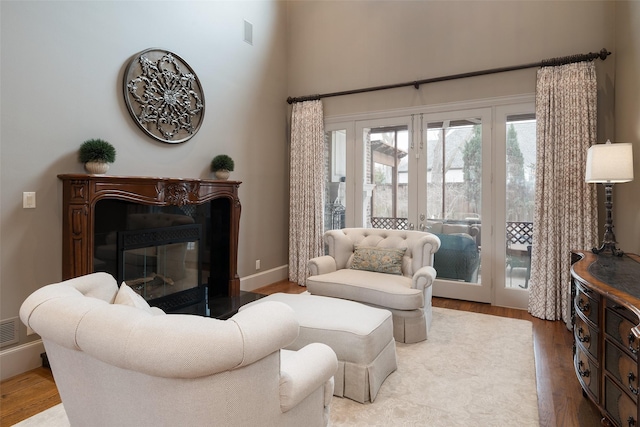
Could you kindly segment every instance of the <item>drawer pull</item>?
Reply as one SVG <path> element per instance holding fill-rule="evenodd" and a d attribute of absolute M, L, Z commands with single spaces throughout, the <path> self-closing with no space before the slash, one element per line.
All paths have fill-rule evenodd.
<path fill-rule="evenodd" d="M 578 339 L 580 342 L 587 343 L 590 341 L 590 335 L 583 335 L 584 333 L 584 331 L 582 327 L 579 327 L 578 332 Z"/>
<path fill-rule="evenodd" d="M 590 305 L 588 302 L 586 303 L 581 299 L 580 299 L 577 304 L 579 309 L 583 312 L 586 312 L 590 310 Z"/>
<path fill-rule="evenodd" d="M 581 369 L 584 365 L 583 361 L 579 361 L 578 366 L 578 372 L 580 376 L 584 377 L 588 377 L 590 376 L 590 372 L 588 369 L 584 370 Z"/>
<path fill-rule="evenodd" d="M 635 337 L 633 334 L 634 333 L 629 333 L 628 337 L 628 341 L 629 343 L 628 348 L 633 354 L 637 354 L 639 350 L 638 347 L 635 347 L 634 349 L 633 343 L 634 343 L 636 338 Z"/>
<path fill-rule="evenodd" d="M 631 427 L 632 427 L 636 426 L 636 422 L 634 418 L 632 416 L 628 416 L 630 417 L 627 420 L 628 426 Z"/>
<path fill-rule="evenodd" d="M 635 376 L 633 372 L 629 372 L 628 376 L 629 385 L 629 389 L 634 395 L 638 395 L 638 389 L 633 387 L 632 383 L 635 379 Z"/>

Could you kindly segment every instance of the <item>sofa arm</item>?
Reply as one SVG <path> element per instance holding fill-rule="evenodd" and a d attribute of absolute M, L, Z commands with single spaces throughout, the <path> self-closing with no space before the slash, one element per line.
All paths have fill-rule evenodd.
<path fill-rule="evenodd" d="M 423 291 L 427 288 L 432 285 L 436 277 L 436 271 L 433 267 L 429 266 L 424 266 L 417 271 L 413 276 L 412 281 L 412 288 L 419 289 Z"/>
<path fill-rule="evenodd" d="M 337 371 L 338 363 L 336 353 L 328 346 L 321 343 L 312 343 L 296 351 L 281 350 L 281 362 L 279 387 L 281 412 L 286 412 L 293 408 L 313 392 L 321 387 L 330 387 L 334 384 L 331 380 Z M 327 391 L 329 396 L 333 395 L 333 390 L 324 390 L 323 395 L 326 404 Z"/>
<path fill-rule="evenodd" d="M 243 359 L 238 367 L 248 365 L 290 344 L 298 337 L 299 325 L 294 312 L 288 305 L 275 301 L 266 301 L 261 304 L 257 304 L 239 312 L 229 319 L 237 324 L 243 339 Z"/>
<path fill-rule="evenodd" d="M 333 272 L 337 270 L 336 266 L 336 262 L 334 258 L 328 255 L 324 255 L 326 256 L 322 256 L 310 259 L 308 263 L 308 268 L 311 276 L 315 276 L 328 273 Z"/>

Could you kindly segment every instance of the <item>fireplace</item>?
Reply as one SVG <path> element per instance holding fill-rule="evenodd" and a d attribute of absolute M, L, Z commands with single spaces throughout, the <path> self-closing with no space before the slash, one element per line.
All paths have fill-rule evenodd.
<path fill-rule="evenodd" d="M 168 311 L 180 311 L 186 306 L 215 297 L 238 297 L 240 293 L 237 271 L 237 249 L 240 211 L 241 207 L 237 194 L 240 182 L 190 179 L 88 175 L 68 175 L 58 175 L 63 182 L 63 278 L 66 279 L 97 271 L 108 271 L 120 282 L 125 282 L 151 303 Z"/>
<path fill-rule="evenodd" d="M 116 248 L 117 260 L 117 278 L 119 282 L 124 282 L 147 300 L 153 301 L 169 295 L 196 287 L 202 284 L 202 266 L 200 252 L 201 228 L 200 224 L 192 224 L 149 229 L 117 231 L 117 244 Z"/>

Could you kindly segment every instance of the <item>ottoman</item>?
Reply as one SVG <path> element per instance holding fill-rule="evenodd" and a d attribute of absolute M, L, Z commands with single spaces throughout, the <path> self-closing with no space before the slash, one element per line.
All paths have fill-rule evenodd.
<path fill-rule="evenodd" d="M 392 317 L 389 311 L 368 306 L 352 301 L 308 294 L 294 294 L 276 293 L 246 305 L 241 308 L 267 301 L 279 301 L 291 307 L 295 312 L 300 326 L 298 338 L 285 349 L 297 350 L 310 343 L 317 342 L 326 344 L 332 348 L 337 355 L 339 366 L 334 378 L 335 382 L 334 396 L 346 397 L 361 403 L 368 401 L 373 402 L 382 384 L 389 374 L 396 370 L 397 366 Z"/>

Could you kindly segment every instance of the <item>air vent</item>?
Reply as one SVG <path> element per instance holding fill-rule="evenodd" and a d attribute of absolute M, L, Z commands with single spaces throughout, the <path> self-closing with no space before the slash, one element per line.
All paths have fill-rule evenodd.
<path fill-rule="evenodd" d="M 19 340 L 18 335 L 18 327 L 19 321 L 18 317 L 12 318 L 0 321 L 0 347 L 2 347 L 13 344 L 18 343 Z"/>
<path fill-rule="evenodd" d="M 244 23 L 244 41 L 249 44 L 253 45 L 253 24 L 245 20 Z"/>

